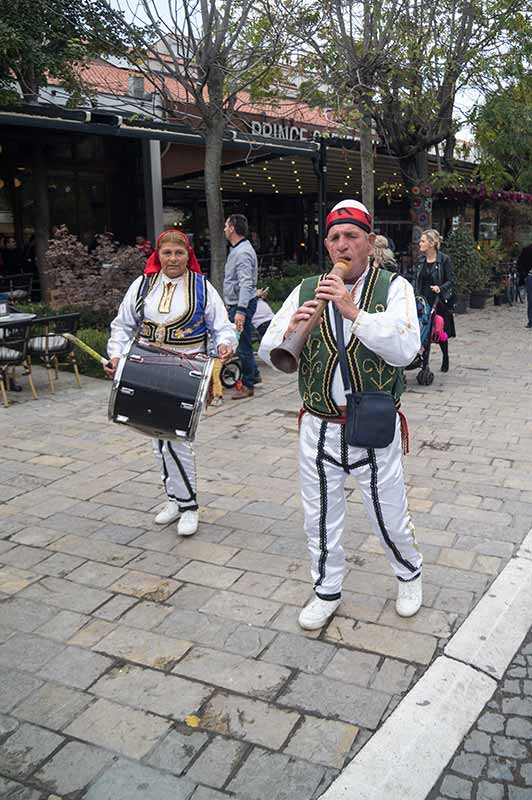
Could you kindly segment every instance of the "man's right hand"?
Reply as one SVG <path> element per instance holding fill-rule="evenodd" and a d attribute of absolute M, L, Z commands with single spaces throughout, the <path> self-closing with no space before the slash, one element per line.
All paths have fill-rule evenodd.
<path fill-rule="evenodd" d="M 120 358 L 117 356 L 110 358 L 109 363 L 113 366 L 104 366 L 103 368 L 105 373 L 109 378 L 113 379 L 116 371 Z"/>
<path fill-rule="evenodd" d="M 310 300 L 304 303 L 293 315 L 290 320 L 290 322 L 285 332 L 284 339 L 292 333 L 300 322 L 308 320 L 313 314 L 319 302 L 315 300 Z"/>

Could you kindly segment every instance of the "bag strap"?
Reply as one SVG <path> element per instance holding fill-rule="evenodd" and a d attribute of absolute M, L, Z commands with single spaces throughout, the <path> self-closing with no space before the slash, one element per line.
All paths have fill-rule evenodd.
<path fill-rule="evenodd" d="M 338 351 L 339 361 L 344 388 L 346 395 L 351 394 L 353 391 L 347 360 L 345 349 L 344 330 L 344 320 L 342 316 L 335 305 L 333 303 L 336 333 L 336 339 Z"/>

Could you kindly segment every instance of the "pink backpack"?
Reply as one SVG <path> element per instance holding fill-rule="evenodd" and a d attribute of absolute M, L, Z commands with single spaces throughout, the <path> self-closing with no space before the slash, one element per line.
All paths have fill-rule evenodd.
<path fill-rule="evenodd" d="M 435 314 L 433 323 L 432 334 L 432 342 L 442 342 L 448 340 L 448 334 L 444 330 L 444 320 L 442 316 Z"/>

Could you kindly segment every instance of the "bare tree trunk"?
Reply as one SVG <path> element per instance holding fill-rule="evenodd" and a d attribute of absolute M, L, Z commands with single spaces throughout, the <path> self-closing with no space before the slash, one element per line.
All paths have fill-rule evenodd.
<path fill-rule="evenodd" d="M 220 188 L 224 124 L 223 117 L 219 117 L 207 127 L 205 137 L 206 145 L 204 175 L 208 223 L 210 238 L 211 264 L 210 279 L 217 290 L 221 293 L 223 289 L 224 268 L 226 257 L 226 247 L 224 235 L 224 214 Z"/>
<path fill-rule="evenodd" d="M 372 138 L 372 117 L 368 110 L 364 111 L 360 120 L 360 147 L 361 169 L 361 184 L 362 200 L 373 219 L 374 213 L 374 194 L 375 190 L 374 181 L 374 158 Z"/>
<path fill-rule="evenodd" d="M 41 143 L 36 137 L 33 144 L 32 180 L 33 184 L 35 252 L 41 290 L 41 297 L 44 302 L 49 302 L 49 284 L 45 260 L 50 234 L 50 217 L 48 193 L 46 164 Z"/>

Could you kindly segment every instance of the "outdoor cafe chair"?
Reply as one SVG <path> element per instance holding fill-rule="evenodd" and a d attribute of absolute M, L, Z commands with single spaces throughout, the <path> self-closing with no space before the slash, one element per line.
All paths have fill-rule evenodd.
<path fill-rule="evenodd" d="M 31 329 L 29 320 L 17 322 L 10 322 L 0 326 L 0 393 L 2 397 L 3 405 L 7 408 L 9 404 L 7 393 L 10 373 L 13 378 L 16 366 L 23 366 L 24 373 L 27 377 L 34 400 L 38 397 L 33 381 L 31 371 L 31 364 L 28 354 L 28 342 Z"/>
<path fill-rule="evenodd" d="M 0 293 L 7 293 L 10 302 L 27 300 L 31 299 L 32 286 L 33 282 L 33 275 L 24 273 L 15 274 L 0 275 Z"/>
<path fill-rule="evenodd" d="M 67 314 L 35 318 L 31 323 L 31 332 L 28 344 L 28 352 L 31 359 L 37 358 L 46 367 L 51 391 L 55 395 L 55 381 L 59 376 L 58 365 L 72 365 L 78 386 L 81 388 L 80 376 L 73 344 L 64 337 L 63 333 L 76 333 L 79 321 L 79 313 Z"/>

